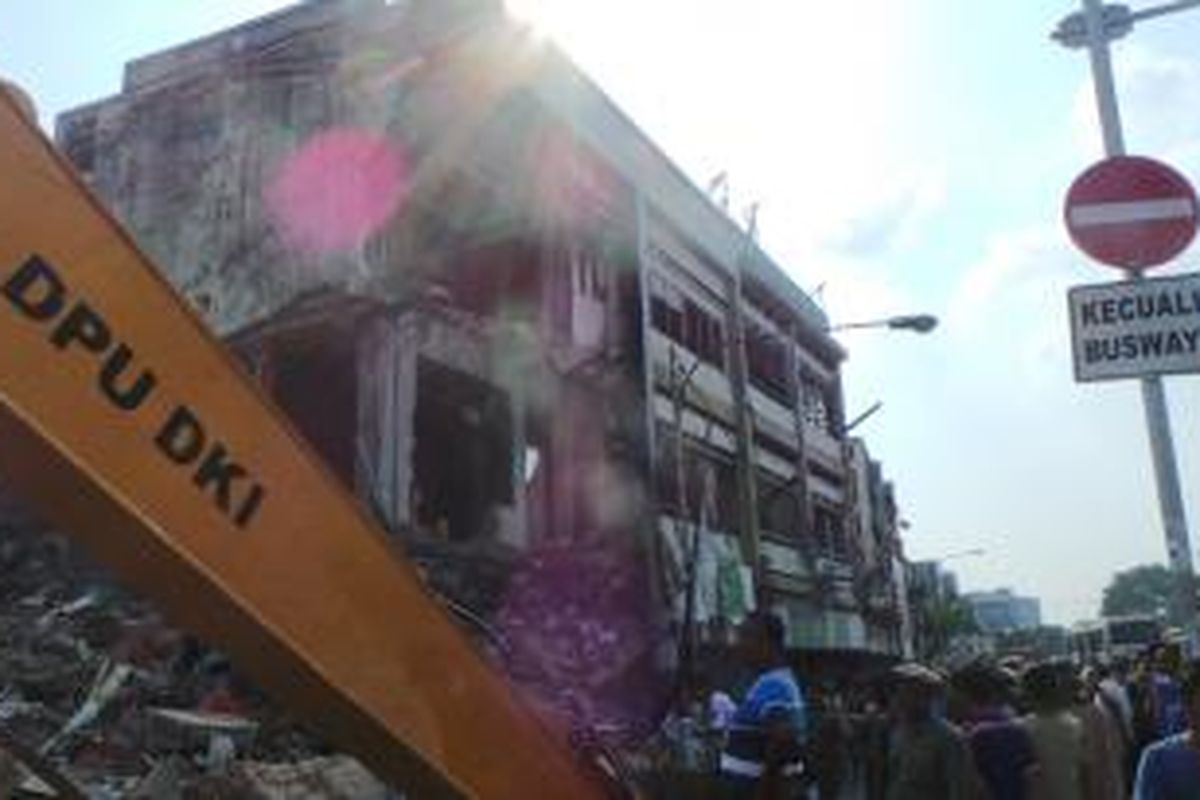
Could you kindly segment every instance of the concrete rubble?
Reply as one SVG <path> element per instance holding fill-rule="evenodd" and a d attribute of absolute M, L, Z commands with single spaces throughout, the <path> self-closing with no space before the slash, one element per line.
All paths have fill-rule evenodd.
<path fill-rule="evenodd" d="M 62 537 L 25 521 L 0 523 L 0 751 L 0 797 L 133 798 L 262 798 L 398 798 L 354 759 L 331 750 L 241 677 L 224 657 L 164 622 L 148 602 L 129 593 Z"/>

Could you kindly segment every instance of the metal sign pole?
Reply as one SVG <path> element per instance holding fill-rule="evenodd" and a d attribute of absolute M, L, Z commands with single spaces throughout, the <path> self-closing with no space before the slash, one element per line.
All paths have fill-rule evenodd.
<path fill-rule="evenodd" d="M 1170 564 L 1174 576 L 1172 620 L 1184 626 L 1190 652 L 1195 653 L 1198 645 L 1197 634 L 1195 575 L 1184 506 L 1163 383 L 1161 377 L 1154 375 L 1141 378 L 1142 394 L 1160 507 Z M 1109 49 L 1104 33 L 1102 0 L 1082 0 L 1086 20 L 1091 67 L 1106 155 L 1110 157 L 1124 155 L 1125 150 Z M 1141 280 L 1141 272 L 1129 270 L 1126 277 L 1132 281 Z"/>

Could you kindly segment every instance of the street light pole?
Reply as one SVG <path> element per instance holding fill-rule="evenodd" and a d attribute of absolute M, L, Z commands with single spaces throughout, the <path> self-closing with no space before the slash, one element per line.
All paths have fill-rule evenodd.
<path fill-rule="evenodd" d="M 877 328 L 887 328 L 895 330 L 910 330 L 920 334 L 928 333 L 935 329 L 939 323 L 938 317 L 928 314 L 918 314 L 914 315 L 904 315 L 868 321 L 843 323 L 829 326 L 826 332 L 834 332 L 852 329 Z"/>
<path fill-rule="evenodd" d="M 1200 0 L 1177 0 L 1177 2 L 1172 2 L 1159 6 L 1130 13 L 1130 18 L 1135 21 L 1164 15 L 1193 8 L 1200 6 Z"/>
<path fill-rule="evenodd" d="M 1111 156 L 1125 155 L 1125 149 L 1109 46 L 1103 30 L 1103 5 L 1101 0 L 1083 0 L 1088 39 L 1088 46 L 1095 93 L 1106 155 Z"/>
<path fill-rule="evenodd" d="M 1159 375 L 1141 378 L 1141 388 L 1160 507 L 1170 564 L 1175 577 L 1173 591 L 1174 619 L 1184 626 L 1192 652 L 1196 652 L 1197 638 L 1195 577 L 1184 506 L 1163 383 Z M 1086 44 L 1088 48 L 1099 117 L 1106 155 L 1110 157 L 1125 155 L 1125 147 L 1105 23 L 1105 7 L 1101 0 L 1083 0 L 1083 11 L 1086 24 Z M 1200 5 L 1200 0 L 1185 0 L 1143 12 L 1130 18 L 1147 18 Z M 1137 281 L 1142 278 L 1140 271 L 1126 271 L 1126 280 Z M 1129 30 L 1127 26 L 1112 35 L 1122 35 Z"/>
<path fill-rule="evenodd" d="M 952 552 L 931 560 L 939 562 L 944 562 L 950 560 L 971 557 L 983 556 L 987 552 L 982 548 L 977 547 L 968 549 Z"/>

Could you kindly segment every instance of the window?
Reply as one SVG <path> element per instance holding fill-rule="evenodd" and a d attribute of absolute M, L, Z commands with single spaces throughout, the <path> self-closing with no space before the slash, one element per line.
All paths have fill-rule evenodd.
<path fill-rule="evenodd" d="M 724 349 L 724 329 L 718 318 L 703 309 L 691 300 L 687 300 L 684 304 L 683 317 L 684 345 L 705 362 L 723 371 L 725 366 Z"/>
<path fill-rule="evenodd" d="M 836 434 L 836 423 L 833 415 L 828 388 L 824 385 L 814 376 L 806 372 L 801 372 L 799 379 L 800 395 L 802 418 L 807 425 L 831 434 Z"/>
<path fill-rule="evenodd" d="M 762 431 L 756 431 L 754 437 L 755 447 L 789 463 L 793 463 L 797 457 L 797 452 L 795 448 Z"/>
<path fill-rule="evenodd" d="M 722 371 L 725 367 L 725 346 L 724 327 L 720 320 L 692 300 L 683 300 L 676 296 L 673 301 L 662 294 L 654 294 L 651 299 L 651 317 L 654 328 L 678 344 L 686 348 L 705 362 Z"/>
<path fill-rule="evenodd" d="M 796 489 L 793 482 L 783 480 L 760 470 L 757 477 L 758 513 L 760 528 L 764 531 L 787 537 L 794 536 L 802 530 L 800 506 L 796 496 Z"/>
<path fill-rule="evenodd" d="M 586 249 L 573 249 L 570 258 L 575 279 L 576 292 L 577 296 L 586 297 L 600 301 L 604 300 L 607 294 L 600 256 L 594 252 Z"/>
<path fill-rule="evenodd" d="M 412 486 L 415 517 L 419 524 L 461 542 L 493 531 L 495 506 L 513 504 L 513 483 L 514 443 L 509 395 L 476 377 L 423 358 L 418 365 L 417 400 L 413 415 Z"/>
<path fill-rule="evenodd" d="M 842 477 L 819 462 L 811 459 L 808 463 L 808 471 L 810 476 L 822 480 L 835 487 L 842 487 L 844 482 Z"/>
<path fill-rule="evenodd" d="M 606 320 L 607 274 L 599 254 L 591 248 L 572 248 L 568 257 L 574 289 L 571 311 L 571 342 L 578 347 L 592 349 L 602 347 L 605 341 Z"/>
<path fill-rule="evenodd" d="M 697 449 L 690 452 L 697 466 L 696 486 L 703 488 L 707 479 L 700 470 L 711 470 L 712 504 L 707 512 L 710 528 L 730 532 L 738 531 L 740 525 L 738 515 L 738 490 L 736 468 L 732 458 L 710 449 Z M 708 493 L 709 489 L 704 487 L 704 492 Z"/>
<path fill-rule="evenodd" d="M 751 384 L 772 398 L 785 405 L 790 405 L 787 381 L 787 356 L 785 343 L 758 326 L 748 325 L 746 329 L 746 341 L 747 367 Z"/>
<path fill-rule="evenodd" d="M 818 551 L 827 557 L 838 558 L 845 555 L 845 547 L 844 524 L 842 516 L 838 510 L 831 506 L 821 502 L 815 502 L 813 510 L 814 538 Z"/>
<path fill-rule="evenodd" d="M 687 500 L 687 519 L 698 520 L 702 511 L 708 528 L 732 532 L 739 529 L 736 468 L 733 457 L 685 437 L 683 446 L 684 472 L 682 476 Z M 678 500 L 678 475 L 676 471 L 676 435 L 673 428 L 664 423 L 658 425 L 656 485 L 659 508 L 662 513 L 679 514 L 681 509 Z"/>
<path fill-rule="evenodd" d="M 651 322 L 655 329 L 675 342 L 681 345 L 685 343 L 684 302 L 678 291 L 661 279 L 655 279 L 651 285 Z"/>

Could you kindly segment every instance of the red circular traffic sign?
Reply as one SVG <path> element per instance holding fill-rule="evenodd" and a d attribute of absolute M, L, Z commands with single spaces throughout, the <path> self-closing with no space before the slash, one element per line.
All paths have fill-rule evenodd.
<path fill-rule="evenodd" d="M 1181 253 L 1194 238 L 1200 213 L 1195 192 L 1185 177 L 1169 166 L 1146 157 L 1118 156 L 1098 162 L 1080 175 L 1069 189 L 1064 208 L 1064 216 L 1070 236 L 1077 246 L 1093 258 L 1108 265 L 1139 271 L 1165 263 Z"/>

